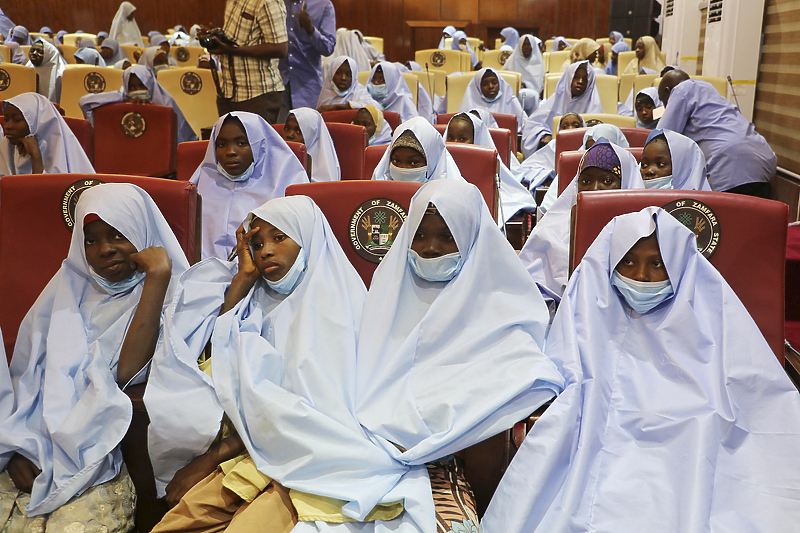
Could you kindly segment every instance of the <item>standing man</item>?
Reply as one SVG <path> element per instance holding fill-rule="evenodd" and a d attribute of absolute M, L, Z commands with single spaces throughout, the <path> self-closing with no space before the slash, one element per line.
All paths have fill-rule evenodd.
<path fill-rule="evenodd" d="M 280 121 L 284 121 L 290 110 L 299 107 L 316 107 L 321 90 L 322 80 L 322 72 L 321 57 L 330 55 L 333 51 L 336 41 L 336 24 L 334 7 L 330 0 L 283 0 L 287 11 L 286 26 L 289 39 L 289 55 L 280 60 L 280 70 L 283 82 L 286 87 Z"/>
<path fill-rule="evenodd" d="M 283 98 L 284 87 L 279 73 L 278 59 L 286 56 L 288 51 L 288 41 L 285 22 L 286 10 L 282 0 L 226 0 L 224 33 L 234 44 L 223 43 L 217 37 L 213 37 L 217 44 L 209 49 L 221 62 L 221 92 L 216 99 L 219 116 L 232 111 L 244 111 L 258 114 L 271 124 L 276 122 Z"/>

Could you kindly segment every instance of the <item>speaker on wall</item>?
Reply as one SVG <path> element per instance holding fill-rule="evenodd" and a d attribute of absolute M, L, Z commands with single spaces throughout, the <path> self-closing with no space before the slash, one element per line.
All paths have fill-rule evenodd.
<path fill-rule="evenodd" d="M 610 8 L 609 31 L 619 31 L 625 38 L 631 38 L 634 44 L 638 38 L 644 35 L 650 35 L 655 37 L 658 32 L 658 23 L 654 20 L 660 14 L 661 6 L 656 0 L 612 0 Z"/>

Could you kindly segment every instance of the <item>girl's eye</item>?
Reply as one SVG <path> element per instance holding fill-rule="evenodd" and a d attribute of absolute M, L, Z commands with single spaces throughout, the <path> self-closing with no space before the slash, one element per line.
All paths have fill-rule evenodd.
<path fill-rule="evenodd" d="M 255 250 L 260 250 L 263 246 L 264 245 L 260 242 L 256 243 L 251 243 L 252 248 Z"/>
<path fill-rule="evenodd" d="M 415 240 L 420 240 L 424 239 L 424 234 L 420 232 L 416 232 L 413 238 Z"/>
<path fill-rule="evenodd" d="M 442 235 L 442 240 L 446 242 L 452 242 L 454 239 L 451 233 L 450 234 L 449 232 Z"/>
<path fill-rule="evenodd" d="M 282 234 L 278 234 L 274 237 L 277 242 L 281 242 L 285 240 L 287 237 L 287 236 Z"/>
<path fill-rule="evenodd" d="M 94 243 L 94 239 L 92 239 L 86 238 L 84 241 L 84 245 L 87 246 L 89 246 L 93 244 Z"/>
<path fill-rule="evenodd" d="M 653 266 L 657 268 L 661 268 L 664 266 L 662 262 L 662 261 L 657 260 L 653 262 Z"/>

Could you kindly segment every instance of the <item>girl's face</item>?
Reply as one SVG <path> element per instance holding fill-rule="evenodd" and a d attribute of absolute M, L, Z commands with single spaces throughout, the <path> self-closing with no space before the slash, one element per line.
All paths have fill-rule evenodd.
<path fill-rule="evenodd" d="M 569 114 L 563 116 L 559 124 L 560 126 L 560 130 L 565 130 L 582 128 L 584 127 L 580 117 L 575 114 Z"/>
<path fill-rule="evenodd" d="M 644 282 L 656 282 L 665 281 L 669 278 L 661 256 L 656 235 L 654 234 L 647 237 L 642 238 L 625 254 L 616 267 L 617 272 L 624 277 L 637 281 Z"/>
<path fill-rule="evenodd" d="M 411 148 L 402 146 L 394 149 L 391 154 L 390 161 L 393 166 L 400 168 L 418 168 L 426 165 L 426 158 L 419 152 Z"/>
<path fill-rule="evenodd" d="M 218 163 L 230 174 L 236 176 L 243 174 L 250 166 L 254 160 L 251 147 L 246 133 L 244 129 L 238 121 L 226 121 L 221 127 L 215 142 L 215 151 Z"/>
<path fill-rule="evenodd" d="M 282 134 L 283 139 L 288 142 L 295 142 L 305 144 L 303 134 L 294 115 L 290 114 L 288 117 L 283 129 Z"/>
<path fill-rule="evenodd" d="M 587 71 L 585 65 L 583 65 L 577 69 L 573 77 L 571 84 L 571 93 L 574 99 L 584 94 L 586 90 L 588 83 L 588 76 Z"/>
<path fill-rule="evenodd" d="M 617 65 L 618 59 L 618 53 L 613 51 L 611 53 L 611 62 L 613 65 Z"/>
<path fill-rule="evenodd" d="M 588 167 L 581 172 L 578 181 L 578 192 L 605 190 L 621 189 L 621 177 L 607 170 L 602 169 L 598 167 Z"/>
<path fill-rule="evenodd" d="M 645 46 L 644 42 L 641 38 L 639 39 L 638 39 L 635 46 L 635 50 L 637 59 L 641 60 L 644 59 L 645 55 Z"/>
<path fill-rule="evenodd" d="M 350 88 L 352 81 L 352 72 L 348 62 L 346 60 L 337 70 L 334 75 L 332 79 L 333 83 L 340 91 L 344 91 Z"/>
<path fill-rule="evenodd" d="M 382 67 L 378 66 L 376 70 L 374 76 L 373 74 L 372 83 L 374 85 L 382 85 L 386 84 L 384 74 L 382 70 Z"/>
<path fill-rule="evenodd" d="M 359 125 L 365 128 L 367 132 L 368 138 L 374 137 L 377 127 L 373 119 L 371 114 L 365 109 L 360 109 L 355 115 L 351 123 L 355 125 Z"/>
<path fill-rule="evenodd" d="M 606 59 L 605 58 L 605 50 L 604 46 L 601 45 L 599 49 L 597 51 L 597 60 L 601 63 L 605 63 Z"/>
<path fill-rule="evenodd" d="M 263 277 L 271 281 L 278 281 L 286 275 L 296 260 L 301 248 L 298 244 L 283 232 L 269 223 L 259 218 L 254 218 L 251 224 L 251 229 L 259 228 L 258 232 L 250 238 L 249 243 L 253 253 L 253 259 L 257 268 Z"/>
<path fill-rule="evenodd" d="M 459 252 L 458 247 L 447 225 L 439 213 L 426 213 L 423 217 L 412 241 L 411 247 L 421 258 L 434 258 L 449 254 Z"/>
<path fill-rule="evenodd" d="M 41 42 L 37 42 L 30 48 L 29 53 L 29 58 L 31 62 L 34 66 L 40 66 L 43 62 L 44 56 L 44 46 Z"/>
<path fill-rule="evenodd" d="M 650 101 L 645 100 L 641 100 L 636 103 L 636 110 L 639 120 L 644 123 L 649 123 L 653 121 L 653 110 L 655 109 L 655 105 Z"/>
<path fill-rule="evenodd" d="M 454 120 L 450 122 L 447 132 L 446 142 L 451 142 L 469 144 L 474 144 L 474 128 L 471 122 L 467 122 L 463 120 Z"/>
<path fill-rule="evenodd" d="M 29 126 L 20 110 L 12 104 L 6 104 L 4 111 L 4 134 L 11 144 L 17 145 L 22 141 L 20 140 L 30 134 Z"/>
<path fill-rule="evenodd" d="M 650 142 L 643 150 L 640 170 L 643 180 L 647 180 L 664 177 L 672 175 L 672 171 L 671 154 L 667 143 L 659 139 Z"/>
<path fill-rule="evenodd" d="M 567 44 L 562 41 L 559 41 L 558 44 L 558 51 L 562 51 L 567 48 Z"/>
<path fill-rule="evenodd" d="M 108 60 L 112 58 L 114 54 L 113 50 L 110 48 L 105 47 L 101 47 L 100 49 L 100 53 L 104 60 Z"/>
<path fill-rule="evenodd" d="M 145 85 L 135 74 L 131 74 L 129 78 L 128 87 L 128 93 L 142 90 L 149 90 Z"/>
<path fill-rule="evenodd" d="M 494 99 L 497 95 L 499 91 L 499 81 L 497 77 L 493 74 L 488 75 L 483 77 L 480 85 L 483 96 L 490 100 Z"/>
<path fill-rule="evenodd" d="M 521 49 L 522 55 L 525 59 L 530 58 L 532 51 L 532 46 L 528 38 L 524 39 L 520 49 Z"/>
<path fill-rule="evenodd" d="M 111 282 L 123 281 L 132 275 L 136 269 L 136 263 L 131 259 L 131 255 L 137 253 L 137 249 L 121 232 L 102 220 L 94 220 L 84 226 L 84 250 L 87 261 L 96 274 Z"/>
<path fill-rule="evenodd" d="M 596 50 L 590 54 L 586 59 L 591 64 L 595 62 L 597 60 L 598 56 L 598 50 Z"/>
<path fill-rule="evenodd" d="M 169 66 L 169 61 L 167 53 L 160 49 L 155 55 L 153 59 L 153 63 L 154 67 L 163 66 Z"/>

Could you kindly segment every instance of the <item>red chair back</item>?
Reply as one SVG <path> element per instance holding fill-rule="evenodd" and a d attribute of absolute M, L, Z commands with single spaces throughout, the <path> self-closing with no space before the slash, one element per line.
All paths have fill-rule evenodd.
<path fill-rule="evenodd" d="M 363 176 L 363 180 L 371 180 L 375 169 L 389 146 L 390 145 L 378 145 L 374 146 L 368 146 L 365 151 L 365 163 Z"/>
<path fill-rule="evenodd" d="M 583 138 L 588 127 L 559 131 L 556 135 L 556 145 L 555 160 L 558 161 L 559 156 L 562 152 L 580 150 L 583 144 Z M 625 136 L 631 148 L 640 147 L 644 147 L 647 138 L 651 130 L 639 128 L 633 128 L 623 127 L 619 128 Z"/>
<path fill-rule="evenodd" d="M 321 113 L 324 121 L 326 122 L 345 123 L 350 124 L 358 110 L 359 109 L 346 110 L 328 111 Z M 401 124 L 400 114 L 395 112 L 383 111 L 383 114 L 385 119 L 393 131 Z"/>
<path fill-rule="evenodd" d="M 447 149 L 453 158 L 463 177 L 466 181 L 475 185 L 480 190 L 493 217 L 497 215 L 498 195 L 496 177 L 498 170 L 497 150 L 475 145 L 455 143 L 447 143 Z"/>
<path fill-rule="evenodd" d="M 364 221 L 360 219 L 353 220 L 354 213 L 366 203 L 368 209 L 373 200 L 387 199 L 401 206 L 407 213 L 412 197 L 422 184 L 413 182 L 352 180 L 340 182 L 324 182 L 292 185 L 286 188 L 286 196 L 295 195 L 305 195 L 311 197 L 317 204 L 325 215 L 344 252 L 359 274 L 367 287 L 369 287 L 374 271 L 378 264 L 370 261 L 361 256 L 351 241 L 351 219 L 357 232 Z M 399 230 L 399 226 L 392 231 L 395 236 Z"/>
<path fill-rule="evenodd" d="M 503 164 L 508 167 L 509 161 L 511 138 L 510 132 L 508 130 L 501 128 L 488 128 L 493 141 Z M 433 124 L 434 128 L 443 135 L 447 128 L 447 124 Z M 503 148 L 508 147 L 507 150 Z"/>
<path fill-rule="evenodd" d="M 194 184 L 161 179 L 134 176 L 91 174 L 46 174 L 33 176 L 29 175 L 5 176 L 0 182 L 0 194 L 3 199 L 0 209 L 0 297 L 4 303 L 0 308 L 0 327 L 3 333 L 7 357 L 11 357 L 19 325 L 30 307 L 60 266 L 67 255 L 72 234 L 62 218 L 62 204 L 66 190 L 73 184 L 91 180 L 134 183 L 147 191 L 161 210 L 190 262 L 194 262 L 199 247 L 196 239 L 199 234 L 197 191 Z M 48 236 L 48 246 L 37 249 L 35 268 L 25 268 L 23 261 L 30 256 L 30 242 L 41 238 L 43 232 Z"/>
<path fill-rule="evenodd" d="M 188 181 L 202 162 L 205 156 L 209 140 L 203 140 L 201 141 L 192 141 L 180 143 L 177 150 L 177 168 L 176 179 L 180 181 Z M 305 169 L 307 169 L 307 156 L 305 144 L 292 142 L 286 143 L 297 157 Z"/>
<path fill-rule="evenodd" d="M 341 180 L 361 180 L 364 173 L 365 155 L 368 139 L 367 133 L 364 127 L 347 123 L 331 123 L 326 124 L 334 144 L 341 171 Z"/>
<path fill-rule="evenodd" d="M 704 203 L 713 210 L 719 222 L 719 245 L 709 260 L 723 276 L 747 309 L 782 365 L 784 360 L 784 285 L 785 257 L 788 217 L 788 206 L 781 202 L 734 194 L 706 191 L 664 190 L 624 190 L 620 191 L 595 191 L 578 194 L 575 222 L 573 263 L 576 267 L 586 251 L 605 225 L 615 216 L 640 210 L 649 206 L 663 206 L 675 200 L 689 198 Z"/>
<path fill-rule="evenodd" d="M 558 194 L 561 195 L 577 173 L 581 159 L 585 151 L 580 150 L 563 152 L 559 156 L 556 166 L 556 170 L 559 177 L 558 182 Z M 636 158 L 637 162 L 641 162 L 643 148 L 627 148 L 627 150 Z"/>
<path fill-rule="evenodd" d="M 102 106 L 94 111 L 95 135 L 94 139 L 95 169 L 98 173 L 135 175 L 144 176 L 166 176 L 176 172 L 177 130 L 177 118 L 172 107 L 151 104 L 145 105 L 130 103 L 115 103 Z"/>
<path fill-rule="evenodd" d="M 491 113 L 500 128 L 508 130 L 511 138 L 511 147 L 512 153 L 516 154 L 517 150 L 517 137 L 518 127 L 516 114 Z M 458 113 L 437 114 L 437 124 L 448 124 L 451 119 Z M 498 146 L 496 141 L 495 144 Z"/>

